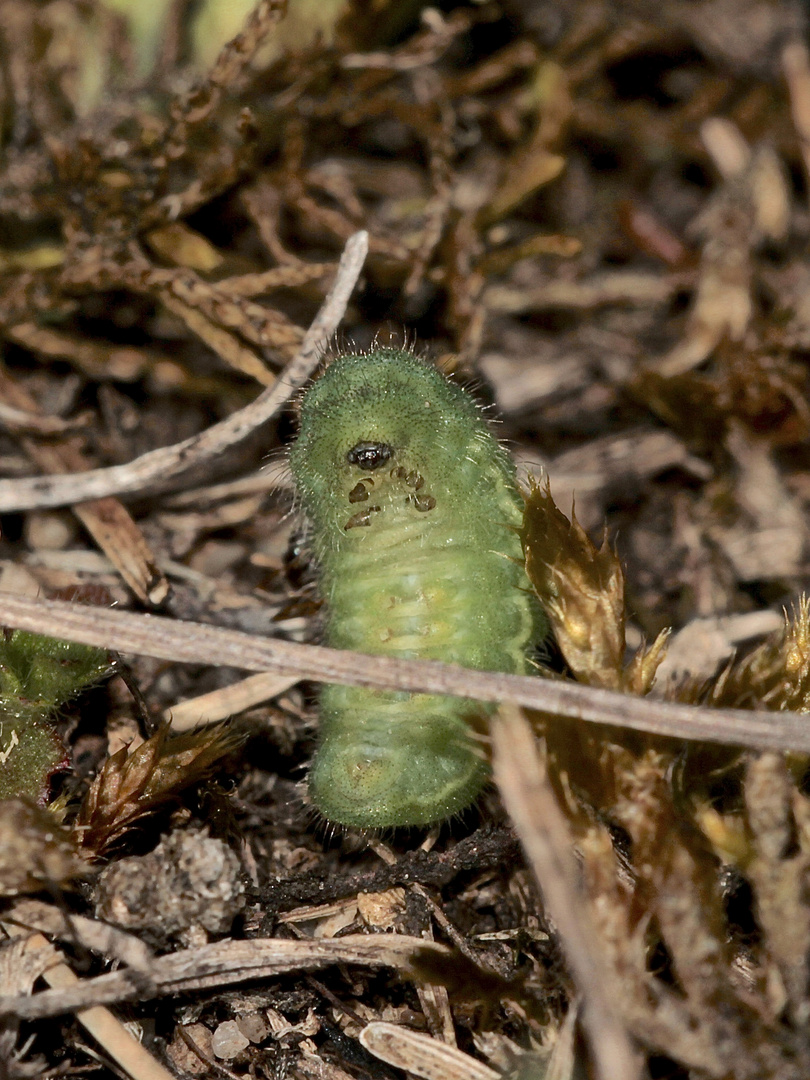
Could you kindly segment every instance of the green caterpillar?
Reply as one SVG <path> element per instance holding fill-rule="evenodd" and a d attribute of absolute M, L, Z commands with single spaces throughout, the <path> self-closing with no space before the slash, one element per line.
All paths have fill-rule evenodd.
<path fill-rule="evenodd" d="M 327 609 L 326 642 L 334 647 L 404 658 L 436 659 L 485 670 L 526 673 L 528 648 L 546 634 L 547 622 L 526 578 L 519 536 L 523 504 L 511 460 L 493 435 L 471 396 L 431 365 L 400 349 L 376 348 L 369 353 L 338 356 L 302 397 L 299 436 L 291 451 L 290 464 L 307 519 Z M 363 828 L 420 825 L 440 821 L 466 808 L 479 795 L 489 773 L 476 739 L 493 707 L 453 698 L 327 685 L 320 699 L 320 741 L 307 779 L 312 803 L 331 822 Z"/>

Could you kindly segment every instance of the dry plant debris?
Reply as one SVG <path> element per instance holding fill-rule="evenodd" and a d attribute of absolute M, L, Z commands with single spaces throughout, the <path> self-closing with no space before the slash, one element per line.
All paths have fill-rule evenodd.
<path fill-rule="evenodd" d="M 637 1077 L 800 1080 L 810 1069 L 810 622 L 808 556 L 810 393 L 810 59 L 806 8 L 798 0 L 576 1 L 214 0 L 138 3 L 121 0 L 0 0 L 0 497 L 1 689 L 0 774 L 0 1079 L 63 1075 L 345 1080 Z M 520 679 L 349 655 L 317 646 L 320 612 L 283 455 L 295 425 L 293 398 L 328 349 L 374 342 L 413 342 L 496 407 L 501 432 L 527 477 L 526 566 L 555 631 L 536 658 L 543 676 Z M 312 682 L 325 678 L 505 702 L 481 751 L 492 756 L 496 786 L 462 822 L 384 838 L 331 835 L 310 818 L 301 783 L 313 743 Z M 47 704 L 37 778 L 24 795 L 12 787 L 12 727 Z M 64 693 L 45 697 L 41 673 L 67 674 L 76 656 L 90 666 Z M 34 647 L 24 672 L 11 654 L 21 641 Z M 31 634 L 84 643 L 40 648 Z"/>

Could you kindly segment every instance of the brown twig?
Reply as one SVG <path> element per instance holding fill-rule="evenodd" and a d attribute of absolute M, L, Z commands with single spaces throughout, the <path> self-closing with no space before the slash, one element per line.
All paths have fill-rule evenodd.
<path fill-rule="evenodd" d="M 153 961 L 149 974 L 155 997 L 258 979 L 270 979 L 282 974 L 343 963 L 393 968 L 410 977 L 422 978 L 420 961 L 429 959 L 437 969 L 454 955 L 448 947 L 403 935 L 349 935 L 343 938 L 317 941 L 280 939 L 228 940 L 159 957 Z M 21 1018 L 34 1019 L 142 997 L 143 986 L 125 970 L 118 970 L 59 989 L 36 994 L 0 997 L 0 1014 L 14 1014 Z"/>
<path fill-rule="evenodd" d="M 472 670 L 433 661 L 396 659 L 266 638 L 208 625 L 11 595 L 0 593 L 0 624 L 126 653 L 133 653 L 178 662 L 231 666 L 252 671 L 270 671 L 323 682 L 449 695 L 489 702 L 509 703 L 579 720 L 652 733 L 660 736 L 783 751 L 810 751 L 810 727 L 805 716 L 793 713 L 699 708 L 616 693 L 569 682 Z"/>
<path fill-rule="evenodd" d="M 0 423 L 11 432 L 49 437 L 69 434 L 89 426 L 92 416 L 88 409 L 70 419 L 65 419 L 57 416 L 41 414 L 0 401 Z"/>
<path fill-rule="evenodd" d="M 797 38 L 785 45 L 781 56 L 783 73 L 788 84 L 791 112 L 806 173 L 810 178 L 810 55 L 804 42 Z"/>
<path fill-rule="evenodd" d="M 504 803 L 517 830 L 528 859 L 542 892 L 547 912 L 556 925 L 575 982 L 583 1000 L 582 1023 L 593 1056 L 596 1076 L 601 1080 L 632 1080 L 641 1076 L 639 1057 L 633 1049 L 611 994 L 611 973 L 601 949 L 585 903 L 577 885 L 578 872 L 573 853 L 573 837 L 553 794 L 529 722 L 513 707 L 505 707 L 493 721 L 492 728 L 494 774 Z"/>

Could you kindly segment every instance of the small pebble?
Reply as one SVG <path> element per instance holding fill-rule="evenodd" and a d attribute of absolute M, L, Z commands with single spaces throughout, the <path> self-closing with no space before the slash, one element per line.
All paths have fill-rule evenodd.
<path fill-rule="evenodd" d="M 270 1033 L 270 1028 L 268 1024 L 259 1013 L 253 1012 L 237 1018 L 236 1023 L 243 1035 L 249 1039 L 252 1043 L 261 1043 Z"/>
<path fill-rule="evenodd" d="M 229 1060 L 235 1057 L 249 1046 L 249 1041 L 241 1031 L 235 1021 L 229 1020 L 220 1024 L 213 1033 L 211 1047 L 213 1053 L 218 1059 Z"/>
<path fill-rule="evenodd" d="M 28 546 L 34 551 L 42 549 L 51 550 L 63 550 L 76 540 L 77 530 L 71 518 L 63 512 L 53 511 L 35 511 L 27 515 L 25 525 L 25 535 Z"/>

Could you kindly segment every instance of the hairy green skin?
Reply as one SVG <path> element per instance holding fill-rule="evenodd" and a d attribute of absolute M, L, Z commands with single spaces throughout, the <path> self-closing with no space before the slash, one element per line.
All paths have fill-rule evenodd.
<path fill-rule="evenodd" d="M 526 579 L 519 536 L 523 504 L 511 459 L 493 436 L 472 397 L 430 365 L 399 349 L 376 349 L 366 355 L 347 355 L 336 358 L 302 398 L 300 434 L 291 452 L 290 463 L 307 517 L 327 608 L 326 641 L 330 646 L 395 657 L 436 659 L 484 670 L 526 673 L 528 648 L 545 635 L 546 621 Z M 469 806 L 487 781 L 488 769 L 475 737 L 493 707 L 452 698 L 327 685 L 321 695 L 320 742 L 309 773 L 310 800 L 329 821 L 362 828 L 420 825 L 442 820 Z"/>
<path fill-rule="evenodd" d="M 52 774 L 67 764 L 66 750 L 51 719 L 61 705 L 100 678 L 109 668 L 109 655 L 104 651 L 15 629 L 0 634 L 0 800 L 23 796 L 39 800 L 45 800 Z"/>

